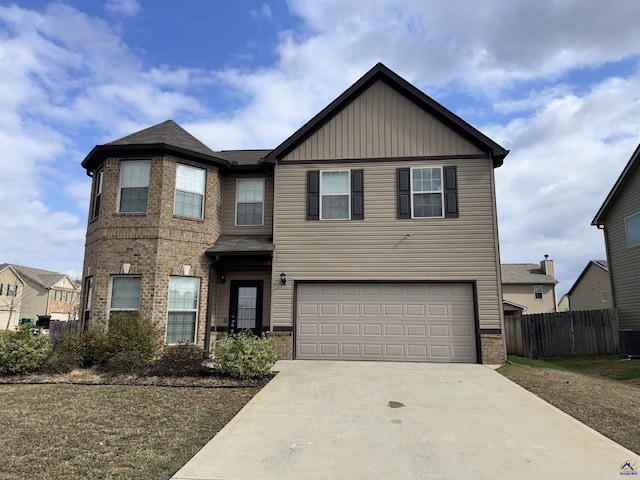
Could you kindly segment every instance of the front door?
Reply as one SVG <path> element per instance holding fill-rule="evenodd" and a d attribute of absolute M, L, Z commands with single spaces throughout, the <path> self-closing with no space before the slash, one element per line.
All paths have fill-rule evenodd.
<path fill-rule="evenodd" d="M 257 335 L 261 335 L 262 329 L 263 289 L 263 281 L 253 281 L 243 280 L 241 281 L 231 281 L 230 288 L 231 293 L 229 319 L 229 331 L 234 333 L 240 331 L 250 329 Z"/>

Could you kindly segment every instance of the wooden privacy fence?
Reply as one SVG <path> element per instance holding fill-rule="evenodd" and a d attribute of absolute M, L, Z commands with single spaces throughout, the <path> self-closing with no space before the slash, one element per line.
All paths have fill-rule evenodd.
<path fill-rule="evenodd" d="M 55 320 L 51 320 L 49 326 L 49 339 L 50 343 L 55 343 L 59 339 L 68 334 L 71 335 L 75 335 L 79 334 L 80 330 L 80 321 L 76 320 L 64 321 Z"/>
<path fill-rule="evenodd" d="M 618 321 L 615 309 L 602 310 L 572 311 L 540 314 L 505 316 L 505 336 L 508 354 L 532 358 L 580 355 L 593 355 L 615 353 L 619 351 Z"/>

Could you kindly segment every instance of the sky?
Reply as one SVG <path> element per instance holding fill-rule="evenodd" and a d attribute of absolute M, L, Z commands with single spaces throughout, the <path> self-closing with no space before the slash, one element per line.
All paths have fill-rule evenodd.
<path fill-rule="evenodd" d="M 567 291 L 590 259 L 606 259 L 603 234 L 590 223 L 640 140 L 640 3 L 636 0 L 482 0 L 366 0 L 290 0 L 286 1 L 220 0 L 64 0 L 60 2 L 25 0 L 15 3 L 0 0 L 0 262 L 14 263 L 81 276 L 91 180 L 79 164 L 92 148 L 171 118 L 214 150 L 275 148 L 379 61 L 512 152 L 495 172 L 502 263 L 538 263 L 546 253 L 555 261 L 559 297 Z"/>

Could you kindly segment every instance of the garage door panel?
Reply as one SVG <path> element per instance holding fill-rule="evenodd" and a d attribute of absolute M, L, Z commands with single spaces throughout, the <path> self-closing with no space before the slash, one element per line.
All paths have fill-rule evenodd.
<path fill-rule="evenodd" d="M 470 284 L 419 284 L 409 283 L 377 284 L 300 284 L 297 289 L 296 344 L 296 359 L 346 359 L 433 362 L 476 362 L 476 332 L 472 288 Z"/>
<path fill-rule="evenodd" d="M 449 311 L 447 307 L 447 305 L 437 304 L 429 304 L 428 307 L 428 313 L 430 317 L 444 316 L 448 316 L 449 315 Z"/>
<path fill-rule="evenodd" d="M 341 304 L 341 315 L 346 316 L 350 315 L 351 316 L 356 316 L 360 315 L 361 311 L 361 305 L 359 304 Z"/>

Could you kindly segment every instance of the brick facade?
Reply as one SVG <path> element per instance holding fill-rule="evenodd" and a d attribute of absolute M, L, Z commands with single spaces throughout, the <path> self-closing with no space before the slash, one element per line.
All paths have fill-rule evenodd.
<path fill-rule="evenodd" d="M 492 365 L 500 365 L 506 362 L 506 349 L 503 334 L 481 334 L 482 363 Z"/>
<path fill-rule="evenodd" d="M 166 326 L 170 276 L 183 276 L 182 265 L 191 266 L 188 276 L 200 278 L 200 291 L 197 333 L 197 342 L 202 345 L 205 339 L 210 260 L 205 255 L 206 249 L 212 245 L 220 234 L 219 214 L 221 194 L 220 172 L 214 167 L 207 167 L 204 206 L 204 219 L 193 219 L 174 215 L 176 165 L 181 160 L 166 156 L 150 157 L 150 171 L 147 213 L 118 213 L 118 205 L 120 182 L 120 163 L 128 158 L 108 158 L 103 165 L 103 179 L 100 212 L 97 218 L 92 218 L 96 187 L 95 174 L 85 250 L 83 276 L 93 278 L 93 288 L 88 325 L 92 328 L 105 328 L 108 319 L 111 283 L 112 276 L 122 274 L 122 264 L 130 264 L 129 275 L 141 276 L 140 313 L 150 317 L 162 326 Z"/>

